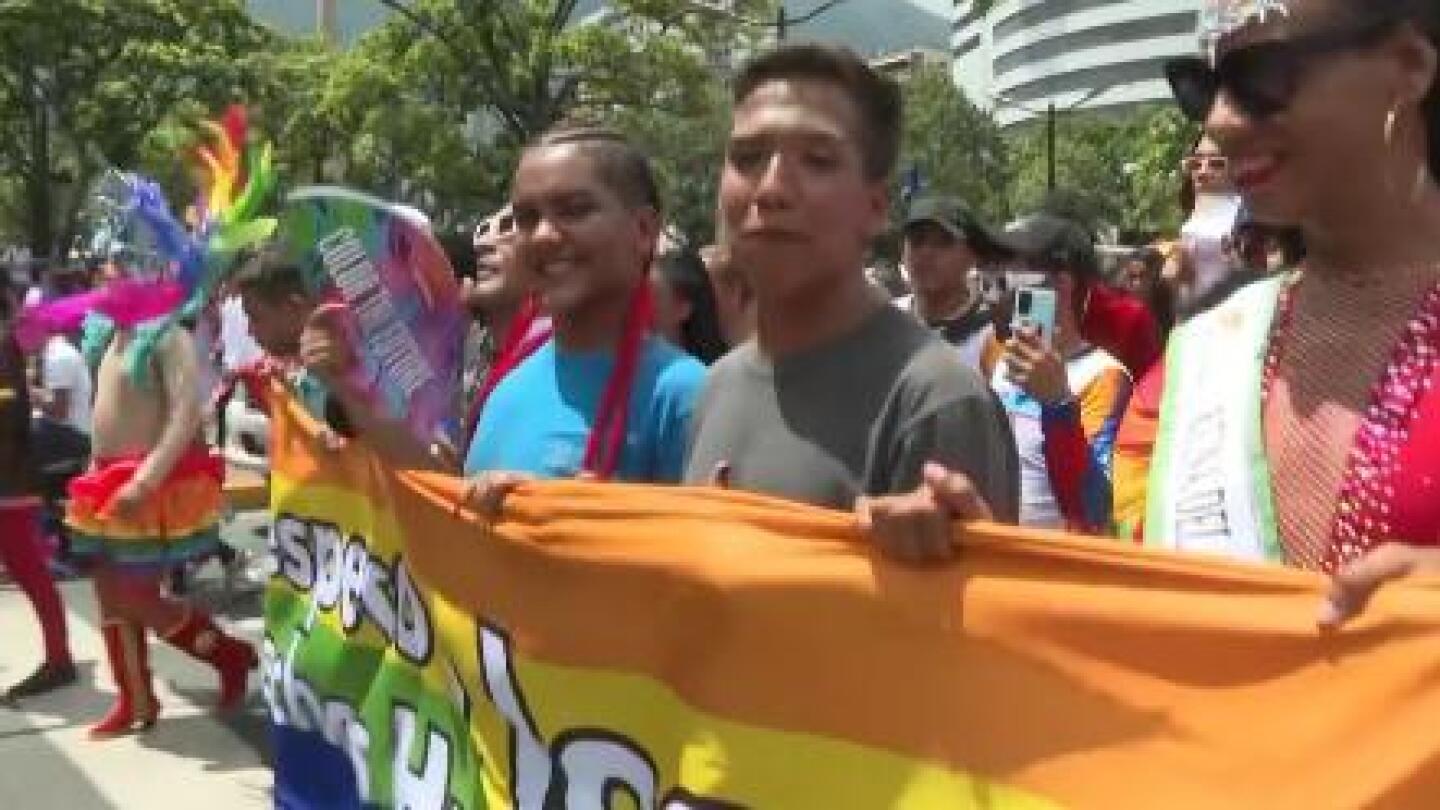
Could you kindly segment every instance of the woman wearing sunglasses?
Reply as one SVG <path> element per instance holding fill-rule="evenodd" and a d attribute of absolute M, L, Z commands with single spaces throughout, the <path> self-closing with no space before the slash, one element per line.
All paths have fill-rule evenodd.
<path fill-rule="evenodd" d="M 1197 311 L 1197 302 L 1207 299 L 1209 292 L 1221 284 L 1236 265 L 1233 238 L 1242 203 L 1231 177 L 1229 162 L 1213 138 L 1202 135 L 1191 154 L 1180 163 L 1190 192 L 1187 220 L 1182 228 L 1179 243 L 1167 262 L 1163 276 L 1172 289 L 1179 312 L 1185 318 Z"/>
<path fill-rule="evenodd" d="M 1199 122 L 1228 158 L 1234 182 L 1260 222 L 1299 227 L 1309 256 L 1296 270 L 1250 286 L 1176 333 L 1166 369 L 1165 407 L 1153 461 L 1145 534 L 1152 545 L 1340 573 L 1394 539 L 1421 545 L 1440 545 L 1440 187 L 1440 98 L 1436 78 L 1440 5 L 1433 0 L 1205 0 L 1202 15 L 1208 57 L 1177 60 L 1166 71 L 1182 110 Z M 1341 590 L 1322 618 L 1332 624 L 1355 610 L 1362 592 Z"/>

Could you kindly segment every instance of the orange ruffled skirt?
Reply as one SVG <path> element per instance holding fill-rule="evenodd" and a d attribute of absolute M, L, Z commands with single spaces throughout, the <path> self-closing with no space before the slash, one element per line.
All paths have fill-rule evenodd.
<path fill-rule="evenodd" d="M 224 507 L 223 494 L 224 464 L 220 457 L 205 450 L 195 449 L 183 456 L 160 487 L 151 493 L 135 514 L 123 519 L 109 512 L 112 499 L 133 477 L 144 459 L 138 456 L 98 459 L 91 471 L 70 481 L 66 520 L 73 552 L 81 557 L 125 567 L 164 568 L 213 554 L 219 542 L 219 523 Z"/>

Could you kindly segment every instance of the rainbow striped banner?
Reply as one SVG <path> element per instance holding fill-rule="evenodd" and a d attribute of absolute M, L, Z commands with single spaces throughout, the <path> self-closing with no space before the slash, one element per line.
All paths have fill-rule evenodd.
<path fill-rule="evenodd" d="M 538 483 L 515 494 L 497 526 L 455 508 L 462 481 L 388 470 L 361 446 L 331 452 L 315 440 L 307 416 L 277 408 L 274 446 L 277 573 L 268 592 L 265 686 L 277 730 L 277 795 L 281 806 L 448 808 L 1206 808 L 1433 807 L 1440 792 L 1440 586 L 1411 582 L 1383 592 L 1364 619 L 1339 636 L 1321 636 L 1312 625 L 1322 580 L 1298 571 L 1237 567 L 1092 540 L 988 526 L 967 527 L 964 561 L 952 567 L 914 571 L 876 558 L 846 516 L 740 493 L 584 483 Z"/>

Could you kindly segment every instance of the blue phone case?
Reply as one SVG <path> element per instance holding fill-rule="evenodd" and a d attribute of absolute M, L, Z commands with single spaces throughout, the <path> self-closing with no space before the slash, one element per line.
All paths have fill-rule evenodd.
<path fill-rule="evenodd" d="M 1056 291 L 1047 288 L 1025 287 L 1015 291 L 1015 305 L 1011 321 L 1012 332 L 1024 327 L 1031 327 L 1039 330 L 1042 341 L 1047 345 L 1052 345 L 1056 319 Z M 1030 305 L 1022 310 L 1022 304 L 1028 295 Z"/>

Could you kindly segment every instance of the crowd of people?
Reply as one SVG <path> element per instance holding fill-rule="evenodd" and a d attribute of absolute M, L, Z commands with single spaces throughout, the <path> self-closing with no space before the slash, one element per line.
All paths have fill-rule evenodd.
<path fill-rule="evenodd" d="M 507 205 L 477 228 L 463 295 L 473 317 L 456 414 L 465 434 L 459 446 L 421 442 L 350 383 L 355 354 L 331 307 L 310 297 L 289 251 L 270 246 L 244 258 L 232 284 L 271 370 L 338 441 L 364 441 L 395 464 L 465 475 L 473 507 L 498 515 L 508 494 L 528 480 L 565 478 L 731 487 L 853 513 L 878 552 L 910 565 L 940 565 L 958 553 L 955 520 L 989 519 L 1324 572 L 1336 583 L 1319 620 L 1331 627 L 1356 614 L 1379 582 L 1440 561 L 1440 152 L 1440 20 L 1434 4 L 1407 0 L 1291 0 L 1270 13 L 1213 15 L 1207 56 L 1174 61 L 1166 70 L 1182 110 L 1206 131 L 1186 160 L 1188 221 L 1176 241 L 1137 248 L 1107 278 L 1092 233 L 1058 212 L 1039 210 L 995 228 L 943 189 L 913 199 L 900 226 L 907 295 L 892 299 L 866 272 L 872 244 L 886 229 L 902 116 L 900 89 L 846 49 L 788 44 L 754 57 L 736 75 L 712 245 L 693 250 L 669 234 L 650 161 L 636 146 L 608 129 L 568 124 L 547 132 L 522 152 Z M 92 556 L 119 701 L 95 731 L 108 735 L 155 721 L 144 651 L 147 631 L 217 668 L 224 705 L 238 701 L 255 654 L 162 586 L 158 570 L 213 551 L 219 474 L 200 443 L 202 412 L 194 338 L 175 330 L 152 345 L 153 379 L 122 361 L 137 336 L 121 328 L 99 347 L 93 379 L 63 338 L 37 355 L 35 380 L 11 340 L 1 358 L 5 444 L 0 469 L 5 564 L 33 601 L 46 633 L 46 665 L 10 693 L 19 697 L 74 680 L 57 595 L 22 523 L 34 523 L 34 456 L 49 439 L 31 429 L 32 413 L 88 437 L 88 470 L 69 486 L 72 553 Z M 102 512 L 130 521 L 130 535 L 87 533 Z M 147 522 L 147 514 L 177 514 L 183 499 L 189 521 Z M 13 323 L 21 301 L 3 296 L 4 322 Z"/>

